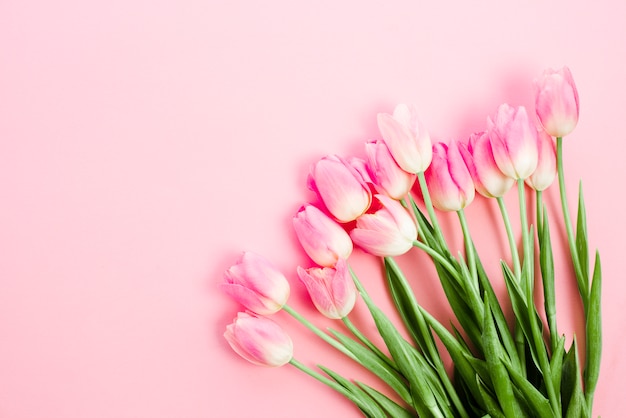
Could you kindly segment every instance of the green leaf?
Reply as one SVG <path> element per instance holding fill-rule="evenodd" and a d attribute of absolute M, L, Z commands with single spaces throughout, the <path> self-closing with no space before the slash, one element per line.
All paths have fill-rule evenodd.
<path fill-rule="evenodd" d="M 547 210 L 544 209 L 544 216 L 543 214 L 544 223 L 540 240 L 540 267 L 542 279 L 544 298 L 544 307 L 548 324 L 550 335 L 551 346 L 553 350 L 556 348 L 558 333 L 556 319 L 555 277 L 554 272 L 554 265 Z"/>
<path fill-rule="evenodd" d="M 519 416 L 519 406 L 516 401 L 510 379 L 502 361 L 504 355 L 491 314 L 491 310 L 487 299 L 485 299 L 485 312 L 483 326 L 483 345 L 485 358 L 488 366 L 492 382 L 492 386 L 495 392 L 498 401 L 505 415 L 512 417 Z"/>
<path fill-rule="evenodd" d="M 582 186 L 582 182 L 579 182 L 579 188 L 578 211 L 577 217 L 576 238 L 576 249 L 581 271 L 585 279 L 589 276 L 589 265 L 588 244 L 588 240 L 585 203 L 584 202 Z M 581 290 L 584 290 L 586 295 L 588 292 L 586 280 L 585 283 L 584 281 L 585 287 Z"/>
<path fill-rule="evenodd" d="M 356 385 L 337 373 L 319 364 L 318 367 L 338 383 L 346 389 L 351 396 L 351 399 L 367 417 L 376 418 L 387 418 L 387 416 L 383 410 L 376 401 L 372 399 L 369 395 Z"/>
<path fill-rule="evenodd" d="M 586 409 L 584 396 L 582 390 L 579 360 L 577 350 L 576 338 L 574 338 L 570 349 L 565 357 L 562 370 L 561 387 L 561 395 L 563 411 L 566 411 L 566 416 L 571 417 L 581 417 Z"/>
<path fill-rule="evenodd" d="M 550 362 L 550 368 L 552 375 L 552 381 L 554 389 L 556 393 L 560 393 L 561 389 L 561 385 L 562 369 L 564 358 L 565 352 L 564 348 L 565 340 L 565 336 L 561 336 L 558 341 L 556 347 L 553 352 Z"/>
<path fill-rule="evenodd" d="M 406 418 L 414 418 L 414 412 L 408 410 L 395 402 L 380 392 L 364 383 L 360 382 L 356 382 L 363 391 L 364 391 L 373 399 L 374 399 L 387 414 L 387 415 L 391 417 Z"/>
<path fill-rule="evenodd" d="M 588 399 L 592 399 L 599 376 L 600 368 L 602 346 L 601 301 L 602 273 L 599 252 L 596 252 L 593 279 L 591 287 L 586 323 L 586 335 L 587 341 L 586 348 L 585 387 L 585 393 Z"/>
<path fill-rule="evenodd" d="M 480 394 L 482 400 L 486 407 L 489 416 L 496 418 L 506 418 L 505 414 L 504 414 L 500 408 L 500 406 L 491 393 L 481 380 L 479 376 L 476 376 L 476 380 L 477 384 Z"/>
<path fill-rule="evenodd" d="M 526 401 L 527 405 L 534 411 L 532 416 L 541 417 L 546 417 L 546 418 L 555 416 L 550 406 L 548 399 L 544 397 L 542 393 L 540 392 L 506 360 L 504 364 L 511 379 Z"/>
<path fill-rule="evenodd" d="M 401 399 L 410 404 L 411 400 L 410 390 L 405 382 L 403 377 L 399 374 L 370 350 L 343 334 L 335 330 L 331 329 L 329 331 L 351 352 L 356 356 L 363 366 L 367 368 L 373 373 L 384 381 L 399 395 Z"/>

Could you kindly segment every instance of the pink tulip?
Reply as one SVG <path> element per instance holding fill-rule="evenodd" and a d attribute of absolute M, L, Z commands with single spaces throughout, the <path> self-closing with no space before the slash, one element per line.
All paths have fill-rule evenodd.
<path fill-rule="evenodd" d="M 536 169 L 531 176 L 524 181 L 532 188 L 538 191 L 542 191 L 548 188 L 554 180 L 557 172 L 555 143 L 553 139 L 549 134 L 542 130 L 538 130 L 538 164 Z"/>
<path fill-rule="evenodd" d="M 240 312 L 232 324 L 228 325 L 224 334 L 225 338 L 235 352 L 245 359 L 257 365 L 273 367 L 279 367 L 289 362 L 293 356 L 293 345 L 292 341 L 286 332 L 275 322 L 265 317 L 260 317 L 246 313 Z"/>
<path fill-rule="evenodd" d="M 369 175 L 378 191 L 394 199 L 399 200 L 403 199 L 410 191 L 416 179 L 416 175 L 408 172 L 400 168 L 391 154 L 387 145 L 384 141 L 377 140 L 366 143 L 365 147 L 367 158 L 367 166 Z"/>
<path fill-rule="evenodd" d="M 314 165 L 308 178 L 309 188 L 315 191 L 323 202 L 330 213 L 340 222 L 350 222 L 365 212 L 371 204 L 371 193 L 368 186 L 360 174 L 350 163 L 335 155 L 331 155 L 323 158 Z"/>
<path fill-rule="evenodd" d="M 251 311 L 261 315 L 273 314 L 283 308 L 289 297 L 290 291 L 289 283 L 283 274 L 279 271 L 265 258 L 250 252 L 245 252 L 239 262 L 229 268 L 224 275 L 226 282 L 221 286 L 225 292 Z"/>
<path fill-rule="evenodd" d="M 425 173 L 426 182 L 431 196 L 433 205 L 438 209 L 444 211 L 459 211 L 472 202 L 475 196 L 474 184 L 469 171 L 460 153 L 457 143 L 454 141 L 447 145 L 443 143 L 438 143 L 433 146 L 433 160 L 431 165 Z"/>
<path fill-rule="evenodd" d="M 418 118 L 416 107 L 414 105 L 408 106 L 404 104 L 399 104 L 395 109 L 393 115 L 382 113 L 378 113 L 378 126 L 382 136 L 395 160 L 401 168 L 410 173 L 419 173 L 425 171 L 431 163 L 432 155 L 432 146 L 429 134 L 424 128 Z"/>
<path fill-rule="evenodd" d="M 352 230 L 350 234 L 355 244 L 371 254 L 379 256 L 394 256 L 404 254 L 412 248 L 413 243 L 417 238 L 417 228 L 412 218 L 405 208 L 397 201 L 387 196 L 376 194 L 376 199 L 381 203 L 381 208 L 374 213 L 363 215 L 356 220 L 356 228 Z"/>
<path fill-rule="evenodd" d="M 300 208 L 293 220 L 293 225 L 297 236 L 304 250 L 315 263 L 322 266 L 331 267 L 335 265 L 339 259 L 347 259 L 350 255 L 353 249 L 353 244 L 347 232 L 338 224 L 315 206 L 308 204 Z"/>
<path fill-rule="evenodd" d="M 490 142 L 489 135 L 485 132 L 479 132 L 472 135 L 467 143 L 459 143 L 459 149 L 470 173 L 476 189 L 481 195 L 489 198 L 503 196 L 515 183 L 514 179 L 505 175 L 498 167 L 495 160 Z"/>
<path fill-rule="evenodd" d="M 537 115 L 545 131 L 550 135 L 556 137 L 562 137 L 569 134 L 577 125 L 579 114 L 579 99 L 577 89 L 570 71 L 568 67 L 564 67 L 557 71 L 550 69 L 544 71 L 543 76 L 535 81 L 536 89 L 536 93 L 535 106 Z"/>
<path fill-rule="evenodd" d="M 535 126 L 530 122 L 525 108 L 521 106 L 515 108 L 503 103 L 498 109 L 495 120 L 488 118 L 488 130 L 495 160 L 501 171 L 506 175 L 515 179 L 525 179 L 533 173 L 537 165 L 538 154 L 537 145 L 537 132 Z"/>
<path fill-rule="evenodd" d="M 297 272 L 300 279 L 305 285 L 314 304 L 321 314 L 331 319 L 340 319 L 348 315 L 352 310 L 355 304 L 357 295 L 356 288 L 345 261 L 346 260 L 340 259 L 334 268 L 316 268 L 305 269 L 298 267 Z"/>

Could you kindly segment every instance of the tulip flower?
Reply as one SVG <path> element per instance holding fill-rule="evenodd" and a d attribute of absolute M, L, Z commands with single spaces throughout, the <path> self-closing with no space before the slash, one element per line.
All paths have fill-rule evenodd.
<path fill-rule="evenodd" d="M 314 165 L 308 178 L 308 185 L 310 189 L 316 192 L 330 213 L 340 222 L 350 222 L 366 212 L 371 203 L 371 193 L 368 186 L 360 174 L 350 163 L 335 155 L 331 155 L 323 158 Z"/>
<path fill-rule="evenodd" d="M 353 249 L 353 244 L 348 234 L 342 227 L 316 207 L 312 205 L 308 204 L 301 207 L 293 220 L 293 224 L 295 232 L 303 248 L 312 260 L 319 265 L 327 267 L 331 267 L 335 265 L 339 259 L 347 259 L 350 255 Z"/>
<path fill-rule="evenodd" d="M 482 195 L 489 198 L 502 196 L 508 192 L 515 183 L 514 179 L 504 174 L 498 167 L 494 158 L 489 135 L 485 132 L 479 132 L 472 135 L 467 143 L 459 143 L 459 148 L 472 178 L 476 190 Z"/>
<path fill-rule="evenodd" d="M 413 105 L 399 104 L 395 109 L 393 115 L 383 113 L 379 113 L 377 117 L 379 130 L 389 149 L 395 160 L 401 168 L 410 173 L 419 173 L 425 171 L 431 163 L 432 157 L 432 146 L 429 134 L 421 124 L 418 117 L 416 107 Z"/>
<path fill-rule="evenodd" d="M 224 291 L 252 312 L 262 315 L 272 314 L 282 309 L 289 297 L 290 287 L 286 277 L 266 259 L 256 254 L 246 251 L 239 262 L 229 268 L 224 275 L 226 282 L 221 286 Z"/>
<path fill-rule="evenodd" d="M 306 269 L 298 266 L 297 274 L 306 287 L 313 302 L 320 313 L 331 319 L 340 319 L 348 315 L 352 310 L 355 304 L 357 293 L 355 285 L 349 271 L 345 260 L 339 259 L 334 269 L 326 267 L 322 268 L 317 267 Z"/>
<path fill-rule="evenodd" d="M 515 108 L 503 103 L 498 109 L 495 120 L 488 118 L 488 130 L 492 147 L 494 158 L 501 171 L 506 175 L 515 179 L 525 179 L 533 173 L 537 165 L 538 152 L 537 147 L 537 131 L 535 126 L 530 122 L 526 109 L 522 106 Z"/>
<path fill-rule="evenodd" d="M 475 196 L 475 190 L 471 175 L 460 152 L 456 141 L 452 141 L 449 145 L 440 142 L 433 146 L 433 160 L 430 167 L 425 173 L 425 177 L 433 204 L 438 209 L 444 211 L 458 211 L 462 209 L 472 202 Z"/>
<path fill-rule="evenodd" d="M 353 242 L 372 255 L 383 256 L 396 256 L 408 252 L 417 238 L 417 229 L 414 221 L 405 208 L 397 201 L 387 196 L 378 194 L 374 197 L 379 201 L 381 208 L 374 213 L 370 213 L 363 215 L 357 219 L 355 228 L 350 232 Z"/>
<path fill-rule="evenodd" d="M 535 81 L 536 90 L 535 107 L 538 118 L 545 131 L 550 135 L 556 137 L 562 137 L 569 134 L 577 125 L 579 114 L 579 99 L 577 89 L 570 71 L 566 66 L 557 71 L 550 69 L 544 71 L 543 76 Z"/>
<path fill-rule="evenodd" d="M 240 312 L 232 324 L 227 326 L 224 336 L 234 351 L 247 360 L 254 364 L 263 366 L 278 367 L 287 363 L 293 358 L 293 345 L 292 341 L 288 335 L 277 323 L 266 317 L 260 317 L 246 313 Z"/>
<path fill-rule="evenodd" d="M 524 181 L 532 188 L 538 191 L 542 191 L 548 188 L 554 180 L 557 172 L 555 143 L 553 139 L 549 134 L 542 130 L 538 130 L 538 164 L 536 169 L 531 176 Z"/>
<path fill-rule="evenodd" d="M 384 141 L 378 140 L 366 143 L 365 147 L 367 158 L 367 167 L 369 175 L 378 191 L 397 200 L 401 200 L 408 194 L 416 180 L 416 175 L 403 170 L 397 163 L 391 154 L 387 145 Z"/>

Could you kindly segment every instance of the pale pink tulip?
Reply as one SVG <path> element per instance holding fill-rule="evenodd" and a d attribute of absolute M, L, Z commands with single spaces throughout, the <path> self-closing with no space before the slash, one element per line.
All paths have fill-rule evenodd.
<path fill-rule="evenodd" d="M 522 105 L 515 109 L 507 104 L 502 104 L 498 109 L 494 120 L 488 117 L 488 131 L 495 160 L 501 171 L 506 175 L 515 179 L 526 179 L 536 170 L 538 156 L 537 143 L 537 129 L 530 121 L 526 110 Z"/>
<path fill-rule="evenodd" d="M 339 259 L 334 269 L 326 267 L 322 268 L 317 267 L 306 269 L 298 267 L 297 272 L 300 279 L 305 285 L 314 304 L 321 314 L 331 319 L 340 319 L 348 315 L 352 310 L 355 304 L 357 293 L 355 285 L 349 271 L 345 260 Z"/>
<path fill-rule="evenodd" d="M 353 249 L 353 244 L 347 232 L 337 223 L 313 205 L 308 204 L 301 207 L 293 220 L 293 224 L 295 232 L 304 250 L 315 263 L 322 266 L 331 267 L 335 265 L 339 259 L 347 259 L 350 255 Z"/>
<path fill-rule="evenodd" d="M 330 213 L 340 222 L 349 222 L 366 212 L 371 203 L 371 193 L 368 186 L 360 174 L 350 163 L 335 155 L 331 155 L 323 158 L 313 165 L 308 180 L 308 187 L 316 192 Z"/>
<path fill-rule="evenodd" d="M 245 252 L 239 262 L 229 268 L 224 274 L 225 280 L 221 287 L 225 292 L 251 311 L 261 315 L 267 315 L 272 314 L 280 310 L 288 300 L 290 292 L 290 286 L 284 275 L 278 270 L 265 258 L 250 252 Z"/>
<path fill-rule="evenodd" d="M 288 334 L 275 322 L 265 317 L 260 317 L 246 313 L 240 312 L 232 324 L 227 326 L 224 336 L 234 351 L 242 357 L 254 364 L 262 366 L 277 367 L 281 366 L 289 362 L 293 356 L 293 344 Z"/>
<path fill-rule="evenodd" d="M 395 160 L 401 168 L 410 173 L 419 173 L 425 171 L 431 163 L 432 155 L 432 146 L 429 134 L 424 128 L 418 118 L 416 107 L 414 105 L 398 104 L 395 109 L 393 115 L 383 113 L 379 113 L 377 117 L 379 130 L 389 149 Z"/>
<path fill-rule="evenodd" d="M 542 77 L 535 81 L 536 91 L 535 105 L 537 116 L 545 131 L 550 135 L 556 137 L 562 137 L 569 134 L 576 126 L 579 118 L 579 98 L 576 86 L 571 73 L 568 67 L 564 67 L 556 71 L 551 69 L 545 70 Z"/>
<path fill-rule="evenodd" d="M 489 136 L 486 132 L 479 132 L 472 135 L 469 139 L 467 143 L 459 143 L 459 149 L 470 173 L 476 189 L 480 194 L 488 198 L 495 197 L 501 197 L 509 191 L 516 181 L 510 177 L 505 175 L 498 167 L 494 158 Z"/>
<path fill-rule="evenodd" d="M 433 205 L 438 209 L 444 211 L 459 211 L 471 203 L 475 196 L 475 190 L 471 175 L 461 155 L 456 142 L 452 141 L 449 145 L 440 142 L 433 146 L 433 160 L 431 165 L 425 173 L 426 181 Z"/>
<path fill-rule="evenodd" d="M 538 191 L 542 191 L 546 189 L 551 185 L 555 178 L 557 173 L 556 154 L 555 144 L 553 139 L 549 134 L 542 130 L 538 130 L 538 164 L 536 169 L 531 176 L 525 180 L 526 184 Z"/>
<path fill-rule="evenodd" d="M 416 175 L 407 172 L 400 167 L 392 156 L 386 143 L 381 140 L 377 140 L 366 143 L 365 147 L 367 158 L 367 167 L 370 177 L 379 193 L 382 193 L 397 200 L 401 200 L 408 194 L 416 180 Z"/>
<path fill-rule="evenodd" d="M 380 202 L 381 208 L 374 213 L 364 214 L 356 220 L 356 227 L 349 233 L 355 244 L 371 254 L 379 256 L 394 256 L 403 254 L 409 251 L 417 237 L 417 229 L 414 220 L 403 206 L 396 200 L 384 195 L 376 194 L 375 198 Z"/>

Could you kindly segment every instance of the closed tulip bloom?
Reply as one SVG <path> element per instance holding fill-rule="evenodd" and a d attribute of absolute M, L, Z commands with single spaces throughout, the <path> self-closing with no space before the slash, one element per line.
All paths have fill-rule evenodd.
<path fill-rule="evenodd" d="M 225 282 L 221 285 L 224 291 L 252 312 L 262 315 L 272 314 L 282 309 L 290 296 L 290 286 L 284 275 L 278 270 L 265 258 L 250 252 L 245 252 L 239 262 L 229 268 L 224 274 Z"/>
<path fill-rule="evenodd" d="M 555 144 L 553 139 L 549 134 L 542 130 L 538 130 L 538 148 L 539 152 L 538 157 L 538 164 L 536 169 L 532 175 L 525 180 L 526 184 L 538 191 L 542 191 L 548 188 L 553 182 L 556 177 L 557 172 L 556 153 Z"/>
<path fill-rule="evenodd" d="M 293 224 L 295 232 L 304 250 L 315 263 L 322 266 L 331 267 L 335 265 L 339 259 L 347 259 L 350 255 L 353 249 L 353 244 L 347 232 L 337 223 L 315 206 L 308 204 L 301 207 L 293 220 Z"/>
<path fill-rule="evenodd" d="M 351 312 L 355 304 L 357 293 L 355 285 L 349 271 L 345 260 L 340 259 L 334 268 L 325 267 L 321 268 L 317 267 L 306 269 L 298 267 L 297 272 L 300 279 L 305 285 L 314 304 L 320 313 L 331 319 L 340 319 L 345 317 Z"/>
<path fill-rule="evenodd" d="M 536 91 L 535 106 L 537 115 L 541 124 L 546 132 L 550 135 L 556 137 L 562 137 L 569 134 L 576 126 L 579 118 L 579 98 L 576 86 L 571 73 L 568 67 L 564 67 L 559 70 L 555 70 L 549 69 L 544 72 L 542 77 L 535 81 Z"/>
<path fill-rule="evenodd" d="M 312 168 L 308 178 L 309 188 L 316 192 L 330 213 L 340 222 L 349 222 L 366 212 L 371 203 L 371 193 L 368 186 L 360 174 L 350 163 L 335 155 L 331 155 L 320 159 Z"/>
<path fill-rule="evenodd" d="M 378 191 L 397 200 L 401 200 L 408 194 L 416 180 L 416 175 L 408 172 L 399 167 L 397 163 L 391 154 L 387 145 L 384 141 L 377 140 L 366 143 L 365 147 L 367 158 L 367 166 L 369 175 Z"/>
<path fill-rule="evenodd" d="M 522 106 L 515 108 L 503 103 L 498 109 L 494 120 L 488 117 L 488 130 L 495 160 L 501 171 L 506 175 L 515 179 L 527 179 L 536 169 L 538 156 L 537 143 L 537 131 L 535 126 L 530 122 L 526 109 Z"/>
<path fill-rule="evenodd" d="M 242 357 L 254 364 L 263 366 L 278 367 L 288 363 L 293 357 L 293 343 L 289 336 L 277 323 L 266 317 L 260 317 L 246 313 L 240 312 L 232 324 L 227 326 L 224 336 L 234 351 Z"/>
<path fill-rule="evenodd" d="M 485 132 L 479 132 L 472 135 L 467 143 L 459 143 L 459 148 L 472 178 L 476 190 L 482 195 L 489 198 L 502 196 L 511 189 L 515 182 L 511 177 L 505 175 L 498 167 L 494 158 L 489 135 Z"/>
<path fill-rule="evenodd" d="M 393 115 L 383 113 L 379 113 L 377 117 L 379 130 L 389 149 L 395 160 L 401 168 L 410 173 L 419 173 L 425 171 L 431 163 L 432 155 L 432 143 L 429 135 L 420 122 L 415 105 L 398 104 L 395 109 Z"/>
<path fill-rule="evenodd" d="M 472 202 L 475 196 L 475 190 L 471 175 L 461 155 L 457 142 L 453 141 L 448 145 L 442 143 L 438 143 L 433 146 L 433 160 L 430 167 L 425 173 L 426 182 L 429 190 L 433 205 L 438 209 L 444 211 L 458 211 L 462 209 Z"/>
<path fill-rule="evenodd" d="M 376 194 L 375 198 L 380 202 L 381 208 L 374 213 L 364 214 L 356 220 L 356 227 L 350 233 L 354 243 L 367 252 L 379 256 L 396 256 L 408 252 L 417 238 L 417 229 L 414 221 L 405 208 L 396 200 L 384 195 Z"/>

